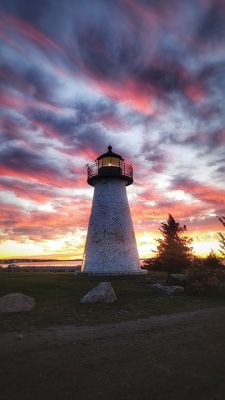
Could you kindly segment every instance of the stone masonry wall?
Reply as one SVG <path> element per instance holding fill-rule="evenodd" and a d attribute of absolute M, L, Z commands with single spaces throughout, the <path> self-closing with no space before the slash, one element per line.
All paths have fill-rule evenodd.
<path fill-rule="evenodd" d="M 135 236 L 127 196 L 125 182 L 116 178 L 103 178 L 96 181 L 92 207 L 89 223 L 83 262 L 82 271 L 92 273 L 129 273 L 141 271 Z"/>

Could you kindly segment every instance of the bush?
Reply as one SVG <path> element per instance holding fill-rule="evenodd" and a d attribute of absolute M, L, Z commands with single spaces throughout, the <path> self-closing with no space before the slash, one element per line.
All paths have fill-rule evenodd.
<path fill-rule="evenodd" d="M 203 260 L 203 265 L 207 268 L 222 268 L 223 266 L 222 262 L 221 261 L 212 250 L 209 255 L 204 259 Z"/>
<path fill-rule="evenodd" d="M 225 298 L 225 268 L 222 266 L 212 268 L 208 268 L 204 265 L 204 261 L 201 263 L 196 264 L 187 271 L 188 278 L 187 282 L 186 291 L 191 294 L 205 295 L 209 295 L 224 296 Z"/>

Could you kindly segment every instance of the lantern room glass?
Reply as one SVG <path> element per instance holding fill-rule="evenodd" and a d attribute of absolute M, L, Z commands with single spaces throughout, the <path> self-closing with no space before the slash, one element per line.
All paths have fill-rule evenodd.
<path fill-rule="evenodd" d="M 98 161 L 98 164 L 99 168 L 104 167 L 120 167 L 120 159 L 116 157 L 104 157 Z"/>

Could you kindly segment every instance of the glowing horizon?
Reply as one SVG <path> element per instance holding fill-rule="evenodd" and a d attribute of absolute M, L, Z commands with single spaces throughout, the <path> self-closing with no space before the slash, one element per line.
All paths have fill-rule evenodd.
<path fill-rule="evenodd" d="M 5 242 L 2 246 L 2 252 L 0 255 L 0 259 L 18 258 L 38 258 L 43 259 L 54 258 L 60 260 L 82 259 L 83 255 L 83 246 L 81 250 L 73 251 L 65 251 L 64 242 L 60 241 L 54 241 L 54 247 L 51 241 L 42 246 L 34 243 L 14 243 L 11 241 Z M 140 259 L 149 258 L 154 256 L 157 249 L 157 240 L 160 236 L 156 232 L 149 237 L 147 232 L 143 235 L 137 235 L 137 242 Z M 216 241 L 217 232 L 214 232 L 211 236 L 210 240 L 206 241 L 204 240 L 204 236 L 199 240 L 193 239 L 192 247 L 193 249 L 193 255 L 203 257 L 207 256 L 212 249 L 218 256 L 220 256 L 218 239 Z M 15 253 L 11 253 L 11 249 L 13 245 L 16 245 L 17 249 Z M 187 236 L 191 237 L 190 234 Z"/>
<path fill-rule="evenodd" d="M 86 232 L 91 205 L 93 189 L 87 185 L 85 166 L 112 145 L 115 152 L 120 154 L 134 166 L 134 184 L 127 189 L 140 257 L 150 257 L 156 245 L 155 239 L 159 238 L 160 223 L 166 220 L 169 213 L 188 229 L 188 235 L 193 238 L 193 247 L 196 255 L 206 256 L 212 250 L 218 253 L 217 233 L 224 230 L 217 217 L 225 214 L 225 189 L 224 184 L 225 162 L 225 75 L 224 71 L 225 49 L 225 8 L 223 0 L 179 0 L 151 2 L 144 0 L 123 0 L 110 2 L 86 0 L 72 3 L 66 0 L 57 4 L 48 0 L 43 3 L 2 0 L 0 13 L 2 60 L 0 74 L 2 82 L 1 105 L 0 168 L 0 258 L 35 257 L 61 257 L 82 258 Z"/>

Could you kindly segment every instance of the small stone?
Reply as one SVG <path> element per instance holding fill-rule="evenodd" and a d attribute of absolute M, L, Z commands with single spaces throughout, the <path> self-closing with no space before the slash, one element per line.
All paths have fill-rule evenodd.
<path fill-rule="evenodd" d="M 92 289 L 81 298 L 80 301 L 81 304 L 98 303 L 112 303 L 116 301 L 117 297 L 112 286 L 110 282 L 102 282 Z"/>
<path fill-rule="evenodd" d="M 184 292 L 184 288 L 181 286 L 167 286 L 159 284 L 155 284 L 151 285 L 151 287 L 155 293 L 162 294 L 170 296 L 183 294 Z"/>
<path fill-rule="evenodd" d="M 28 296 L 21 293 L 13 293 L 0 297 L 0 313 L 21 312 L 26 311 L 30 311 L 34 308 L 35 304 L 35 301 L 33 297 Z"/>
<path fill-rule="evenodd" d="M 20 334 L 18 335 L 18 339 L 22 340 L 24 337 L 24 335 Z"/>

